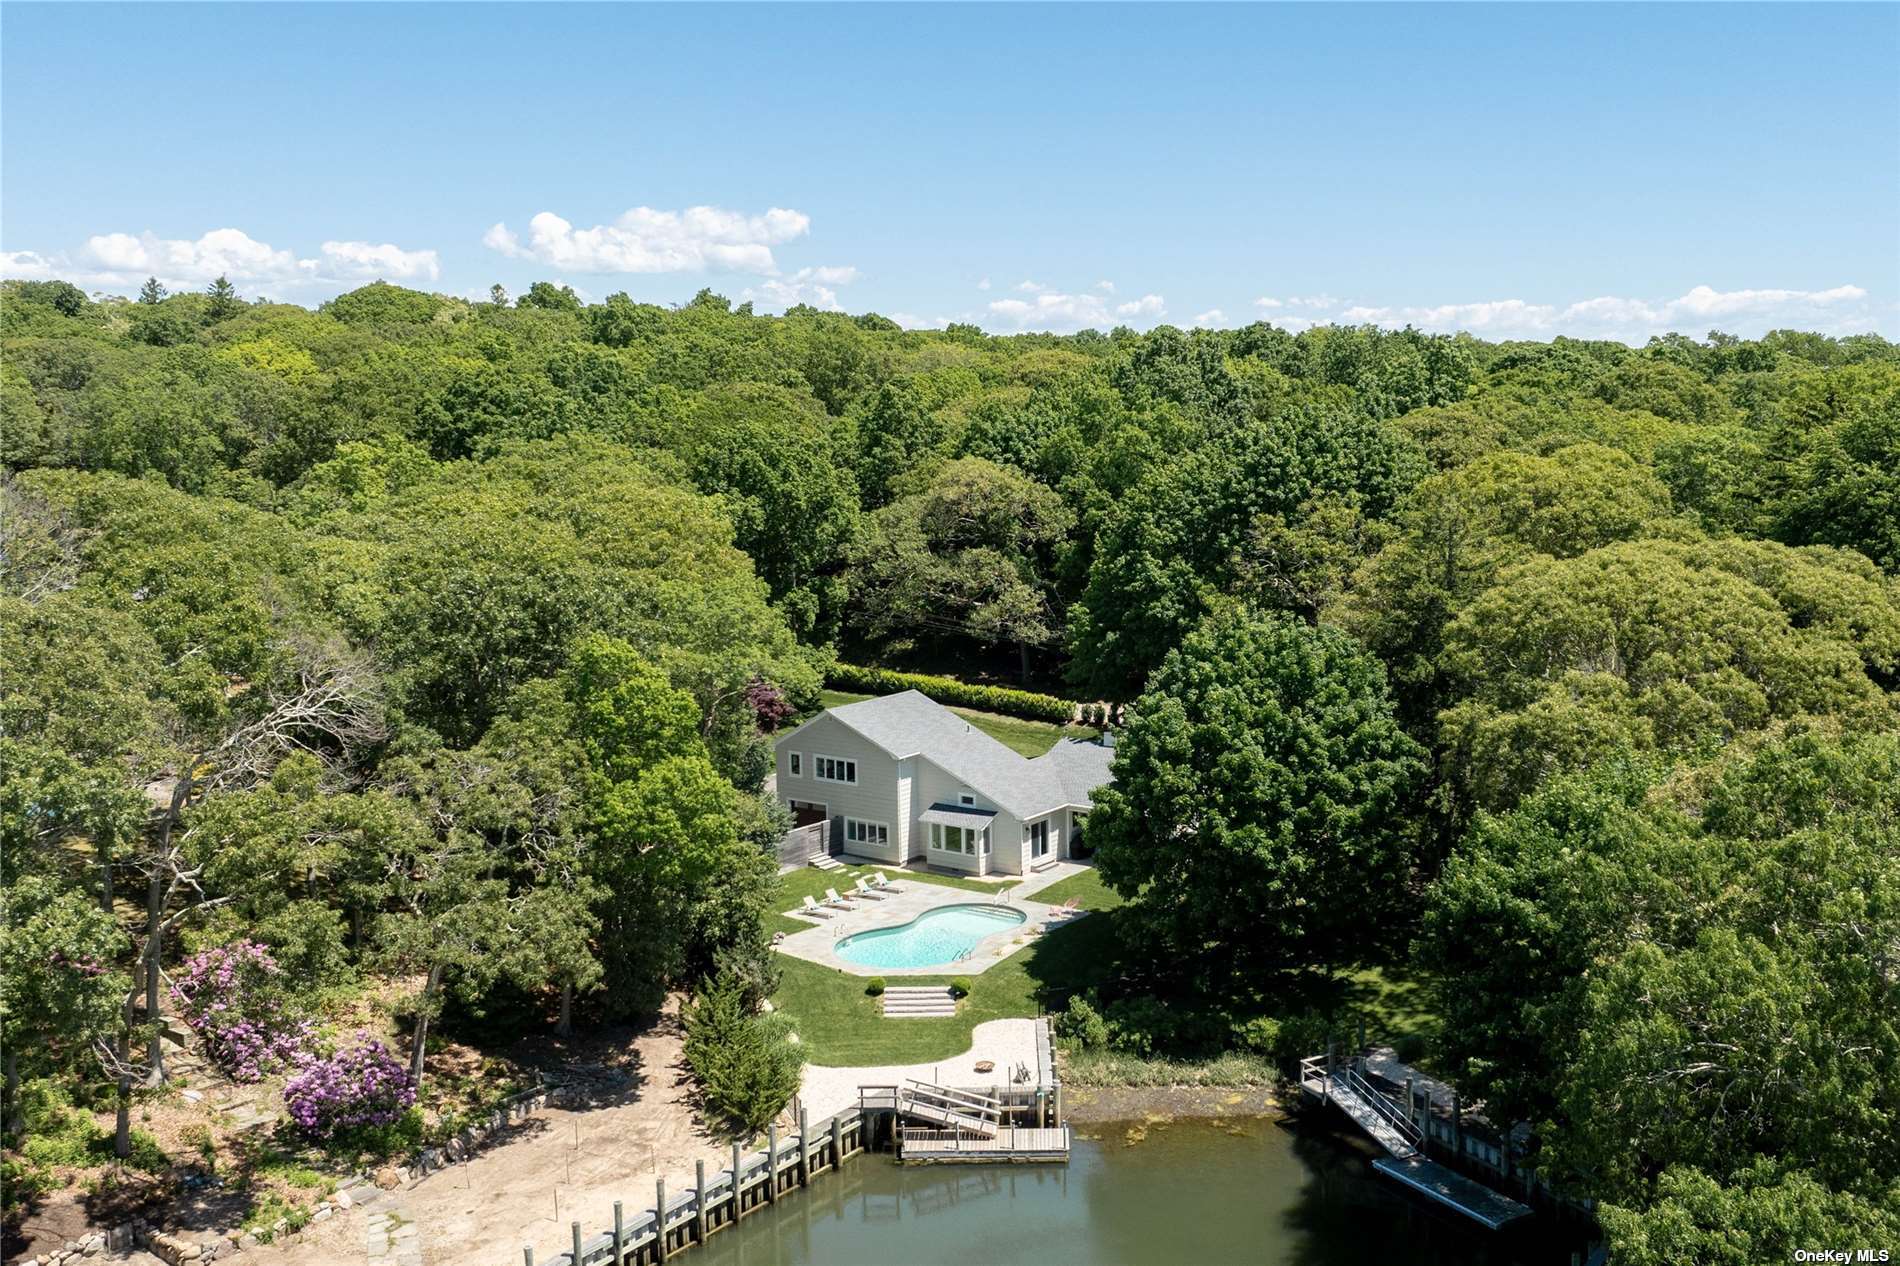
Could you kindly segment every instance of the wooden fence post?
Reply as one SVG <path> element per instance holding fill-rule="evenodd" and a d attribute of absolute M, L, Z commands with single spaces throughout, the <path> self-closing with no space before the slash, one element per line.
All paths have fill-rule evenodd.
<path fill-rule="evenodd" d="M 707 1236 L 707 1187 L 705 1162 L 702 1158 L 695 1161 L 696 1175 L 696 1201 L 694 1225 L 696 1242 L 703 1244 Z"/>
<path fill-rule="evenodd" d="M 766 1169 L 766 1198 L 768 1202 L 775 1202 L 777 1193 L 777 1177 L 778 1173 L 777 1160 L 777 1129 L 775 1123 L 768 1127 L 768 1163 Z"/>

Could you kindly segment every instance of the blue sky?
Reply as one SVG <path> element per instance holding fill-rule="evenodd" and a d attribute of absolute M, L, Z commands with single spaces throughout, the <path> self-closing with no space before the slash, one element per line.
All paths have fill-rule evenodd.
<path fill-rule="evenodd" d="M 8 3 L 0 20 L 0 239 L 7 276 L 63 275 L 91 289 L 130 290 L 149 273 L 191 288 L 224 270 L 246 294 L 311 303 L 375 277 L 460 295 L 558 278 L 585 294 L 679 303 L 704 284 L 772 311 L 796 301 L 888 314 L 911 325 L 973 319 L 991 330 L 1361 320 L 1533 337 L 1803 328 L 1900 334 L 1900 6 L 818 6 L 54 6 Z"/>

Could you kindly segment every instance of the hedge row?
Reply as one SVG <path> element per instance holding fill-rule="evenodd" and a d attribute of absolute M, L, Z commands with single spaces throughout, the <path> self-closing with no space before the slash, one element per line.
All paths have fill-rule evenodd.
<path fill-rule="evenodd" d="M 1075 704 L 1050 695 L 998 687 L 970 684 L 946 677 L 909 673 L 837 663 L 826 674 L 827 685 L 837 689 L 870 694 L 885 694 L 914 689 L 940 703 L 1055 723 L 1068 723 L 1074 716 Z"/>

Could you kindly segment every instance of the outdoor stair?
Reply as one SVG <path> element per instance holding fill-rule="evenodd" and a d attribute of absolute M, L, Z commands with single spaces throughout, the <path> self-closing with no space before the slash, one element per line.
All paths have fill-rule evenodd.
<path fill-rule="evenodd" d="M 889 987 L 882 996 L 884 1018 L 933 1017 L 955 1016 L 957 1003 L 946 986 L 926 987 Z"/>
<path fill-rule="evenodd" d="M 811 860 L 809 865 L 822 871 L 834 871 L 843 869 L 844 865 L 837 859 L 827 854 L 817 854 Z"/>

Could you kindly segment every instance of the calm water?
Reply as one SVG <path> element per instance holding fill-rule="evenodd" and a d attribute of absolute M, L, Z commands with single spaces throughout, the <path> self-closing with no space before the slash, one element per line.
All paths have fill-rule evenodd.
<path fill-rule="evenodd" d="M 839 957 L 862 966 L 885 968 L 911 968 L 953 963 L 986 936 L 1025 923 L 1026 916 L 1019 910 L 987 905 L 952 905 L 936 908 L 899 927 L 869 931 L 844 938 L 834 948 Z"/>
<path fill-rule="evenodd" d="M 705 1266 L 1204 1266 L 1308 1263 L 1347 1266 L 1568 1266 L 1570 1245 L 1540 1242 L 1522 1232 L 1504 1239 L 1421 1206 L 1370 1170 L 1367 1157 L 1339 1138 L 1301 1134 L 1272 1120 L 1233 1123 L 1187 1122 L 1148 1130 L 1145 1140 L 1128 1147 L 1121 1126 L 1081 1127 L 1101 1139 L 1079 1140 L 1066 1166 L 897 1166 L 886 1156 L 860 1157 L 839 1175 L 821 1175 L 812 1186 L 713 1238 L 709 1251 L 689 1256 Z"/>

